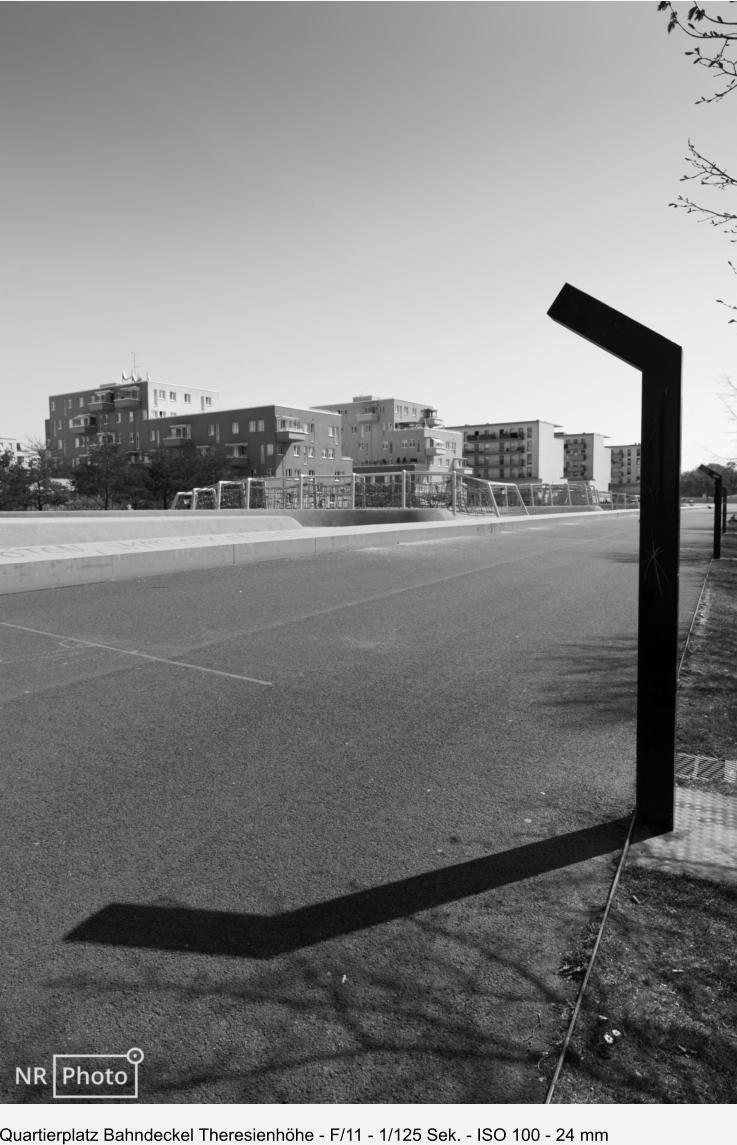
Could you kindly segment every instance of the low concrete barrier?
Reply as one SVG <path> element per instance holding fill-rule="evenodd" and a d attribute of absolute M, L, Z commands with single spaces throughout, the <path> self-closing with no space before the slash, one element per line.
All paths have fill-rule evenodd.
<path fill-rule="evenodd" d="M 75 530 L 94 529 L 95 522 L 67 522 L 67 528 L 45 527 L 50 515 L 36 515 L 31 526 L 43 529 L 44 544 L 8 543 L 11 536 L 20 537 L 22 520 L 17 521 L 17 529 L 7 526 L 7 517 L 0 519 L 0 595 L 99 582 L 245 564 L 261 561 L 365 548 L 482 536 L 532 523 L 530 516 L 496 518 L 488 515 L 433 518 L 386 523 L 386 513 L 382 513 L 384 523 L 365 523 L 364 511 L 360 511 L 363 523 L 307 528 L 288 514 L 264 515 L 236 511 L 218 515 L 207 511 L 196 513 L 159 514 L 146 528 L 145 517 L 129 513 L 97 523 L 100 537 L 67 539 Z M 576 513 L 555 515 L 557 520 Z M 122 536 L 132 530 L 138 535 Z"/>

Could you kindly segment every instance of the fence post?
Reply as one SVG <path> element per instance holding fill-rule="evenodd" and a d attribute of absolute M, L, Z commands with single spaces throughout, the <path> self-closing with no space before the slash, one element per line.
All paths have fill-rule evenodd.
<path fill-rule="evenodd" d="M 675 731 L 678 643 L 678 591 L 680 507 L 679 480 L 680 476 L 681 346 L 566 283 L 548 311 L 549 317 L 642 372 L 642 433 L 639 571 L 636 777 L 637 821 L 662 834 L 673 830 L 675 774 Z"/>
<path fill-rule="evenodd" d="M 401 501 L 401 507 L 402 509 L 406 508 L 406 477 L 407 475 L 405 470 L 402 470 L 402 478 Z"/>

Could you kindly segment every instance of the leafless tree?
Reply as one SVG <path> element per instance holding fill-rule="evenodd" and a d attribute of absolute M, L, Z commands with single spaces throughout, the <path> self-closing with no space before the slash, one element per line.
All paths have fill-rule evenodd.
<path fill-rule="evenodd" d="M 666 0 L 660 0 L 657 10 L 668 13 L 667 32 L 677 29 L 696 44 L 684 54 L 692 58 L 692 63 L 708 69 L 716 83 L 716 89 L 709 95 L 702 96 L 695 102 L 707 104 L 722 100 L 737 90 L 737 19 L 727 21 L 721 14 L 711 14 L 705 7 L 693 3 L 683 18 L 675 4 Z M 686 160 L 692 170 L 681 178 L 683 182 L 695 182 L 702 187 L 715 188 L 722 192 L 737 192 L 737 177 L 713 159 L 706 156 L 689 140 Z M 733 242 L 737 242 L 737 203 L 721 210 L 695 201 L 686 195 L 680 195 L 670 206 L 682 209 L 722 231 Z M 736 312 L 737 306 L 718 298 L 719 303 Z M 729 259 L 728 264 L 737 275 L 737 266 Z M 737 323 L 737 318 L 732 317 L 728 322 Z"/>

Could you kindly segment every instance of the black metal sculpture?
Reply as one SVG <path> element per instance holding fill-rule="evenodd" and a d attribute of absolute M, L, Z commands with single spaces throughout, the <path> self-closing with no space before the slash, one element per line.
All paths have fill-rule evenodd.
<path fill-rule="evenodd" d="M 681 347 L 583 292 L 566 283 L 548 311 L 549 317 L 642 372 L 641 483 L 639 577 L 636 766 L 637 823 L 661 834 L 673 830 L 675 771 L 675 737 L 678 631 L 678 585 L 680 514 L 679 481 L 680 469 Z"/>

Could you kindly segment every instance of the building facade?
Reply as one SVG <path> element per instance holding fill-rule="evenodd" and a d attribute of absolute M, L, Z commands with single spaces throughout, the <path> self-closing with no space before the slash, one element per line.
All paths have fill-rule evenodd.
<path fill-rule="evenodd" d="M 343 457 L 341 449 L 341 420 L 338 414 L 283 405 L 261 406 L 161 418 L 147 422 L 143 461 L 155 450 L 178 448 L 189 442 L 200 450 L 212 451 L 226 462 L 234 477 L 276 477 L 295 478 L 302 476 L 335 477 L 352 473 L 351 459 Z"/>
<path fill-rule="evenodd" d="M 176 449 L 188 443 L 202 451 L 211 451 L 222 459 L 232 477 L 259 477 L 340 476 L 352 473 L 351 461 L 342 455 L 341 417 L 336 413 L 276 405 L 220 410 L 218 391 L 196 387 L 161 385 L 145 377 L 124 374 L 120 383 L 98 389 L 69 391 L 50 396 L 46 431 L 47 445 L 56 459 L 75 467 L 89 458 L 92 446 L 107 444 L 120 446 L 132 461 L 148 462 L 156 451 Z"/>
<path fill-rule="evenodd" d="M 611 491 L 638 495 L 640 491 L 641 473 L 641 447 L 639 443 L 608 447 L 611 457 L 611 475 L 609 487 Z"/>
<path fill-rule="evenodd" d="M 74 390 L 52 395 L 49 399 L 49 417 L 46 421 L 46 445 L 57 460 L 75 467 L 89 456 L 91 446 L 103 444 L 117 444 L 134 460 L 142 458 L 146 451 L 146 441 L 150 439 L 149 424 L 151 420 L 216 410 L 219 403 L 219 391 L 198 387 L 162 385 L 131 373 L 123 376 L 121 382 L 96 389 Z"/>
<path fill-rule="evenodd" d="M 393 398 L 375 398 L 370 395 L 358 395 L 352 401 L 313 407 L 318 410 L 332 410 L 341 417 L 343 451 L 352 460 L 355 473 L 382 471 L 383 469 L 423 471 L 449 471 L 454 461 L 462 458 L 462 434 L 444 427 L 434 408 L 422 402 Z"/>
<path fill-rule="evenodd" d="M 564 467 L 563 471 L 565 479 L 571 482 L 590 482 L 599 490 L 608 490 L 611 477 L 611 452 L 605 444 L 606 439 L 604 435 L 593 433 L 582 433 L 574 434 L 562 433 L 564 456 Z"/>
<path fill-rule="evenodd" d="M 564 452 L 562 436 L 556 434 L 557 425 L 539 420 L 501 423 L 483 423 L 452 427 L 463 434 L 463 455 L 465 464 L 471 468 L 474 476 L 485 480 L 517 484 L 532 482 L 557 483 L 564 479 Z"/>

